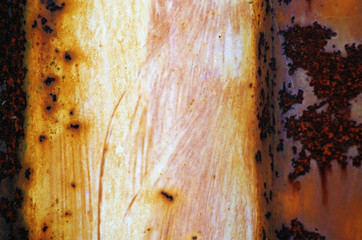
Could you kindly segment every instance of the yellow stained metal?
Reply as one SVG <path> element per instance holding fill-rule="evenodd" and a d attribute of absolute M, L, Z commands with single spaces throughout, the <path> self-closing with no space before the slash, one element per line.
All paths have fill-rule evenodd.
<path fill-rule="evenodd" d="M 253 5 L 243 1 L 204 1 L 94 0 L 66 0 L 62 10 L 50 12 L 41 1 L 27 1 L 26 30 L 28 42 L 26 57 L 27 70 L 26 87 L 28 98 L 24 167 L 31 169 L 30 181 L 21 183 L 26 192 L 24 203 L 24 217 L 28 225 L 30 239 L 195 239 L 254 239 L 258 234 L 259 205 L 254 156 L 257 136 L 254 88 L 248 86 L 255 82 L 256 35 Z M 53 32 L 46 33 L 38 15 L 44 16 Z M 43 82 L 49 77 L 56 78 L 49 86 Z M 39 26 L 31 28 L 35 19 Z M 53 95 L 58 96 L 56 101 L 51 100 Z M 70 57 L 70 61 L 65 58 L 66 52 Z"/>

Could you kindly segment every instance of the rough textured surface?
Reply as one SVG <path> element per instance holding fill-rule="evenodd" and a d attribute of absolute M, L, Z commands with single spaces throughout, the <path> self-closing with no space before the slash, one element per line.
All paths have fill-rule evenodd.
<path fill-rule="evenodd" d="M 1 1 L 0 4 L 0 197 L 0 215 L 1 219 L 0 234 L 0 239 L 27 239 L 27 233 L 22 225 L 22 216 L 19 212 L 23 202 L 23 195 L 20 189 L 16 187 L 19 172 L 22 168 L 19 156 L 20 145 L 24 135 L 23 125 L 24 123 L 24 112 L 26 105 L 26 96 L 23 90 L 23 81 L 26 71 L 23 65 L 23 55 L 25 48 L 25 33 L 23 30 L 24 17 L 23 19 L 23 9 L 25 1 L 14 0 L 12 1 Z"/>
<path fill-rule="evenodd" d="M 336 160 L 342 167 L 346 166 L 348 157 L 347 152 L 350 147 L 357 146 L 358 150 L 358 156 L 351 157 L 354 166 L 360 166 L 362 153 L 362 125 L 351 119 L 350 112 L 350 101 L 355 98 L 362 92 L 362 45 L 345 45 L 347 56 L 343 57 L 340 51 L 327 52 L 324 48 L 327 44 L 327 41 L 337 35 L 332 30 L 321 26 L 316 22 L 310 26 L 302 27 L 298 25 L 291 26 L 286 30 L 281 32 L 285 40 L 283 46 L 285 55 L 293 61 L 289 65 L 288 63 L 290 76 L 299 68 L 305 70 L 315 95 L 321 102 L 310 106 L 303 113 L 301 117 L 293 116 L 289 117 L 284 125 L 287 130 L 287 137 L 300 141 L 303 146 L 297 158 L 292 160 L 294 170 L 290 175 L 291 180 L 308 172 L 310 168 L 310 162 L 312 159 L 316 160 L 321 170 L 330 167 L 331 161 Z"/>
<path fill-rule="evenodd" d="M 0 3 L 0 64 L 1 68 L 0 75 L 0 116 L 0 140 L 4 146 L 0 152 L 0 180 L 4 179 L 8 177 L 14 177 L 20 171 L 21 167 L 17 152 L 19 148 L 19 141 L 24 135 L 23 127 L 24 119 L 24 110 L 26 106 L 26 96 L 22 89 L 23 80 L 26 72 L 23 66 L 23 52 L 25 49 L 25 34 L 23 30 L 23 10 L 22 5 L 26 2 L 13 1 L 15 2 L 3 2 Z"/>

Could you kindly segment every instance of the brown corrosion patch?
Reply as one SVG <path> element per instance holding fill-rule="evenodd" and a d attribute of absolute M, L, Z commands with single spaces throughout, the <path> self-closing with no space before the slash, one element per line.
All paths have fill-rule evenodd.
<path fill-rule="evenodd" d="M 310 106 L 304 111 L 299 118 L 295 115 L 288 117 L 284 127 L 287 129 L 287 137 L 301 142 L 302 146 L 297 158 L 292 160 L 294 171 L 289 175 L 290 179 L 294 179 L 310 170 L 310 160 L 315 159 L 320 169 L 330 168 L 332 160 L 336 160 L 342 167 L 346 166 L 348 157 L 352 159 L 354 166 L 361 166 L 362 146 L 361 147 L 362 130 L 362 125 L 351 119 L 350 114 L 350 100 L 357 97 L 361 92 L 362 88 L 362 45 L 345 45 L 347 56 L 343 57 L 340 51 L 328 52 L 324 50 L 328 40 L 337 35 L 332 30 L 321 26 L 316 22 L 313 25 L 304 27 L 297 25 L 291 26 L 286 30 L 281 32 L 284 38 L 283 47 L 285 55 L 293 62 L 288 64 L 290 76 L 299 68 L 305 70 L 310 82 L 309 83 L 320 102 Z M 358 156 L 353 157 L 347 155 L 348 149 L 353 146 L 357 146 L 358 150 Z"/>
<path fill-rule="evenodd" d="M 291 227 L 289 228 L 283 225 L 282 224 L 282 229 L 278 230 L 275 230 L 276 235 L 279 240 L 287 240 L 291 239 L 298 240 L 321 240 L 326 239 L 325 237 L 317 233 L 305 230 L 303 224 L 299 221 L 297 219 L 293 219 L 292 221 L 291 219 Z"/>
<path fill-rule="evenodd" d="M 279 92 L 279 105 L 282 110 L 283 115 L 284 114 L 290 110 L 294 104 L 301 103 L 302 103 L 303 99 L 303 90 L 300 89 L 296 95 L 294 95 L 288 92 L 284 82 L 283 87 Z"/>
<path fill-rule="evenodd" d="M 26 70 L 23 66 L 23 62 L 25 46 L 25 33 L 23 29 L 24 18 L 23 17 L 23 9 L 26 1 L 18 0 L 16 1 L 1 1 L 0 4 L 0 117 L 0 186 L 4 195 L 0 199 L 0 213 L 2 225 L 0 229 L 0 239 L 27 239 L 27 232 L 20 223 L 22 219 L 18 211 L 22 206 L 23 199 L 21 190 L 17 187 L 16 182 L 17 176 L 22 168 L 19 157 L 20 144 L 24 136 L 24 131 L 23 127 L 24 121 L 24 111 L 26 107 L 26 95 L 22 88 Z"/>
<path fill-rule="evenodd" d="M 12 177 L 19 172 L 21 168 L 17 153 L 20 139 L 24 136 L 23 126 L 24 120 L 23 113 L 26 106 L 26 95 L 22 90 L 22 86 L 26 71 L 23 65 L 23 54 L 25 41 L 22 22 L 23 18 L 21 3 L 17 1 L 16 5 L 10 2 L 1 1 L 0 6 L 0 16 L 1 14 L 0 27 L 1 38 L 0 45 L 0 61 L 1 65 L 0 78 L 0 113 L 2 117 L 0 119 L 0 140 L 6 142 L 6 151 L 0 151 L 0 180 L 8 177 Z"/>

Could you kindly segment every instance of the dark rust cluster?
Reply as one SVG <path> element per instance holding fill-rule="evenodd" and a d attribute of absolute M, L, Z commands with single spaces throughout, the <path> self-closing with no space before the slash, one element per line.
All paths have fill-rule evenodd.
<path fill-rule="evenodd" d="M 277 230 L 275 230 L 276 235 L 279 240 L 288 240 L 292 239 L 297 240 L 322 240 L 326 239 L 325 237 L 317 233 L 305 230 L 303 225 L 298 219 L 295 219 L 291 220 L 291 227 L 289 228 L 284 225 L 283 223 L 282 228 L 283 229 Z"/>
<path fill-rule="evenodd" d="M 333 160 L 338 161 L 342 167 L 346 166 L 348 158 L 347 154 L 349 147 L 358 146 L 358 156 L 351 156 L 354 166 L 360 166 L 362 151 L 362 125 L 351 119 L 350 112 L 350 101 L 362 92 L 362 45 L 345 45 L 347 56 L 343 57 L 340 51 L 326 52 L 324 48 L 328 40 L 337 35 L 332 30 L 322 26 L 315 22 L 313 25 L 304 27 L 297 25 L 292 26 L 281 32 L 285 40 L 283 44 L 284 54 L 293 61 L 288 65 L 290 76 L 299 68 L 305 70 L 314 93 L 320 102 L 310 106 L 303 113 L 301 117 L 294 115 L 286 119 L 285 126 L 287 133 L 287 137 L 301 142 L 302 148 L 298 154 L 298 157 L 292 160 L 294 171 L 289 175 L 290 179 L 294 179 L 310 170 L 310 163 L 312 159 L 316 160 L 320 169 L 329 168 Z M 291 97 L 286 93 L 282 93 L 281 101 L 287 99 L 289 104 L 285 105 L 285 101 L 280 104 L 288 109 L 301 95 Z"/>
<path fill-rule="evenodd" d="M 32 25 L 32 27 L 33 29 L 38 27 L 38 20 L 41 22 L 41 28 L 44 32 L 48 33 L 52 33 L 53 31 L 53 29 L 48 25 L 45 24 L 49 21 L 46 18 L 39 14 L 37 18 L 39 19 L 35 19 Z"/>
<path fill-rule="evenodd" d="M 271 115 L 270 111 L 270 107 L 268 103 L 263 106 L 263 108 L 261 114 L 258 114 L 257 117 L 259 121 L 258 126 L 260 130 L 260 139 L 262 140 L 267 138 L 267 136 L 275 132 L 275 127 L 274 129 L 275 122 L 275 118 Z"/>
<path fill-rule="evenodd" d="M 279 105 L 282 110 L 283 115 L 284 114 L 290 110 L 294 104 L 302 103 L 304 98 L 303 95 L 304 94 L 303 90 L 299 89 L 297 94 L 295 95 L 292 94 L 288 92 L 284 82 L 283 87 L 279 92 Z"/>
<path fill-rule="evenodd" d="M 275 44 L 274 39 L 275 33 L 273 25 L 274 9 L 270 1 L 261 1 L 261 10 L 257 20 L 259 26 L 262 21 L 264 23 L 259 30 L 256 44 L 257 50 L 256 54 L 257 58 L 256 65 L 257 63 L 256 73 L 257 79 L 256 86 L 259 90 L 256 117 L 258 121 L 257 125 L 260 132 L 259 137 L 261 141 L 260 147 L 255 154 L 255 158 L 261 178 L 260 181 L 265 181 L 264 188 L 260 192 L 260 196 L 262 208 L 265 209 L 265 220 L 263 221 L 266 225 L 260 224 L 260 231 L 257 239 L 269 239 L 273 235 L 273 231 L 270 226 L 266 221 L 274 221 L 273 205 L 273 183 L 275 182 L 270 179 L 274 177 L 274 153 L 277 143 L 277 123 L 277 107 L 276 98 L 274 93 L 277 85 L 276 83 L 278 68 L 277 60 L 275 52 Z"/>
<path fill-rule="evenodd" d="M 46 9 L 52 12 L 58 11 L 62 10 L 65 5 L 65 3 L 64 2 L 58 5 L 55 0 L 50 0 L 44 1 L 46 0 L 41 0 L 43 4 L 44 3 L 45 3 Z"/>
<path fill-rule="evenodd" d="M 259 122 L 258 127 L 260 130 L 260 139 L 262 140 L 266 139 L 268 135 L 270 135 L 275 132 L 275 127 L 274 106 L 270 100 L 274 94 L 273 89 L 275 83 L 273 78 L 275 74 L 271 77 L 269 70 L 269 68 L 271 72 L 276 72 L 276 61 L 274 57 L 271 57 L 269 62 L 268 59 L 268 51 L 270 48 L 268 42 L 265 38 L 265 34 L 262 32 L 259 33 L 258 48 L 258 54 L 259 66 L 257 72 L 259 77 L 265 81 L 260 84 L 266 86 L 267 91 L 265 91 L 263 86 L 261 87 L 259 100 L 260 99 L 259 105 L 262 109 L 261 113 L 257 113 L 257 118 Z M 264 75 L 261 67 L 264 65 L 268 69 Z"/>

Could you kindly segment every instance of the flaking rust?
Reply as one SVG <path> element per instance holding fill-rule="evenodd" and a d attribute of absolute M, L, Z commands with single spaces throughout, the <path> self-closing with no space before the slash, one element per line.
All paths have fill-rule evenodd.
<path fill-rule="evenodd" d="M 347 159 L 351 158 L 353 166 L 361 166 L 362 147 L 361 143 L 362 133 L 362 125 L 351 119 L 350 112 L 350 101 L 358 96 L 362 91 L 362 71 L 361 67 L 362 57 L 362 45 L 345 45 L 347 56 L 343 57 L 340 51 L 326 52 L 324 48 L 328 40 L 336 36 L 335 32 L 314 22 L 311 26 L 302 27 L 297 24 L 280 33 L 285 39 L 283 44 L 284 54 L 293 61 L 289 65 L 289 74 L 291 75 L 299 68 L 305 70 L 309 79 L 309 83 L 320 102 L 307 107 L 300 117 L 293 115 L 288 117 L 284 126 L 287 130 L 287 137 L 300 142 L 302 146 L 297 158 L 292 160 L 294 171 L 288 176 L 292 180 L 310 171 L 310 161 L 315 159 L 322 172 L 331 167 L 331 162 L 336 161 L 344 168 L 347 164 Z M 281 92 L 280 102 L 284 114 L 294 103 L 300 103 L 302 99 L 301 92 L 296 96 L 291 96 L 284 92 L 285 86 Z M 353 157 L 347 155 L 348 148 L 356 145 L 358 149 L 358 155 Z"/>

